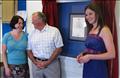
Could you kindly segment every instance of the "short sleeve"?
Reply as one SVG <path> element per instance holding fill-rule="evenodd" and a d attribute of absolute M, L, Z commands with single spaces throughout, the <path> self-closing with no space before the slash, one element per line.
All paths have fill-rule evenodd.
<path fill-rule="evenodd" d="M 27 41 L 28 41 L 28 33 L 24 32 L 23 32 Z"/>
<path fill-rule="evenodd" d="M 27 50 L 31 50 L 32 49 L 31 40 L 31 34 L 29 34 L 28 37 L 28 43 Z"/>
<path fill-rule="evenodd" d="M 55 39 L 54 40 L 56 48 L 59 48 L 63 46 L 63 42 L 62 37 L 58 29 L 57 29 L 55 33 Z"/>
<path fill-rule="evenodd" d="M 7 33 L 3 36 L 2 40 L 2 44 L 3 44 L 7 45 L 7 41 L 9 40 L 7 40 L 9 36 L 9 33 Z"/>

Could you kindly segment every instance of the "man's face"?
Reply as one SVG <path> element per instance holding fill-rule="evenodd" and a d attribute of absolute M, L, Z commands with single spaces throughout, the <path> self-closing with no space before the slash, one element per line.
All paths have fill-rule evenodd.
<path fill-rule="evenodd" d="M 38 13 L 36 13 L 32 15 L 32 23 L 36 29 L 37 28 L 40 26 L 41 26 L 42 22 L 39 18 L 37 14 Z"/>
<path fill-rule="evenodd" d="M 32 17 L 32 24 L 35 25 L 37 24 L 39 19 L 38 18 L 37 14 L 34 14 Z"/>

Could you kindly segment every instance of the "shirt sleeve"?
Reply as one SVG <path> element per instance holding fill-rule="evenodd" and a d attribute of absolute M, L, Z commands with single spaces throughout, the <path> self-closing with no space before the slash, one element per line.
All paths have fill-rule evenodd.
<path fill-rule="evenodd" d="M 63 42 L 62 37 L 58 29 L 57 29 L 55 33 L 55 39 L 54 40 L 56 48 L 59 48 L 63 46 Z"/>
<path fill-rule="evenodd" d="M 31 39 L 31 35 L 28 35 L 28 43 L 27 50 L 32 50 Z"/>
<path fill-rule="evenodd" d="M 2 40 L 2 44 L 8 45 L 7 44 L 7 43 L 9 35 L 7 32 L 3 37 Z"/>

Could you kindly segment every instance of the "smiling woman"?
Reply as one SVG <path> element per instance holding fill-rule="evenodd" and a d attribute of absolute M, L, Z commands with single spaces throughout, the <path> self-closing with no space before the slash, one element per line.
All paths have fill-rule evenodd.
<path fill-rule="evenodd" d="M 29 78 L 29 70 L 28 65 L 27 54 L 26 50 L 27 46 L 27 33 L 26 33 L 23 31 L 22 31 L 24 27 L 23 24 L 24 26 L 23 22 L 24 24 L 24 19 L 21 17 L 17 15 L 16 15 L 14 16 L 13 16 L 10 22 L 10 26 L 12 30 L 4 34 L 3 38 L 2 39 L 2 58 L 5 70 L 5 78 L 8 77 L 20 77 Z"/>
<path fill-rule="evenodd" d="M 109 60 L 115 58 L 115 46 L 113 41 L 113 37 L 109 28 L 108 25 L 107 26 L 103 20 L 103 18 L 100 7 L 96 4 L 92 3 L 87 6 L 86 5 L 85 12 L 85 19 L 88 29 L 88 34 L 86 39 L 85 42 L 86 49 L 84 50 L 82 54 L 78 55 L 77 59 L 79 63 L 84 63 L 83 74 L 83 78 L 111 78 L 109 77 L 108 76 L 107 61 L 105 60 Z"/>

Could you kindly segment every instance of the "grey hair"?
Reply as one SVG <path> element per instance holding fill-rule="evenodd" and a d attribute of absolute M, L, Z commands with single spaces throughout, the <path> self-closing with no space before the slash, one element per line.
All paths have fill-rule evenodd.
<path fill-rule="evenodd" d="M 47 21 L 47 19 L 44 13 L 40 12 L 36 12 L 38 13 L 38 16 L 41 20 L 42 18 L 42 20 L 45 24 Z"/>
<path fill-rule="evenodd" d="M 33 14 L 37 13 L 39 18 L 40 19 L 45 23 L 47 22 L 47 19 L 44 13 L 40 12 L 36 12 L 32 14 L 35 15 Z"/>

